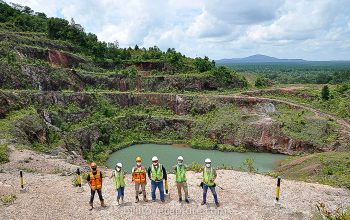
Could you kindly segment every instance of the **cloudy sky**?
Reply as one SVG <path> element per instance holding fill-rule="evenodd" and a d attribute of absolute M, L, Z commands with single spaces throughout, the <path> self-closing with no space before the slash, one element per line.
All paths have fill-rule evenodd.
<path fill-rule="evenodd" d="M 210 0 L 101 0 L 97 1 L 89 0 L 55 0 L 51 1 L 43 0 L 10 0 L 10 1 L 31 7 L 33 10 L 43 12 L 50 16 L 65 18 L 69 20 L 73 17 L 75 21 L 83 26 L 86 31 L 95 33 L 101 40 L 111 42 L 117 40 L 122 47 L 138 45 L 146 47 L 157 45 L 163 50 L 172 47 L 191 57 L 206 55 L 213 59 L 241 57 L 257 54 L 264 54 L 281 58 L 301 58 L 311 60 L 350 60 L 350 0 Z"/>

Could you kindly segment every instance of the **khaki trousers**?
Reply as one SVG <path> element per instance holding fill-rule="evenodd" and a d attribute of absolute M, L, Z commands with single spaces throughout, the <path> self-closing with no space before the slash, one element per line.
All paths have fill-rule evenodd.
<path fill-rule="evenodd" d="M 185 199 L 188 199 L 188 187 L 186 182 L 182 182 L 184 183 L 176 183 L 177 187 L 178 193 L 179 198 L 182 198 L 182 188 L 185 194 Z"/>
<path fill-rule="evenodd" d="M 139 189 L 141 185 L 142 192 L 144 197 L 146 196 L 146 188 L 145 190 L 146 186 L 146 182 L 144 183 L 135 183 L 135 187 L 136 197 L 138 197 L 139 193 Z"/>

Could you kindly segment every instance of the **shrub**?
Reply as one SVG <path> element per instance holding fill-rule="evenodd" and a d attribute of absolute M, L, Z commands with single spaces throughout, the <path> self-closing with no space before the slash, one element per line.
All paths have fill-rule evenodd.
<path fill-rule="evenodd" d="M 264 88 L 272 85 L 272 83 L 269 79 L 262 77 L 259 76 L 256 80 L 255 82 L 255 86 L 259 88 Z"/>
<path fill-rule="evenodd" d="M 234 152 L 238 152 L 242 153 L 247 152 L 247 149 L 243 146 L 235 146 L 224 144 L 219 144 L 218 146 L 218 150 L 223 151 Z"/>
<path fill-rule="evenodd" d="M 329 89 L 327 85 L 326 85 L 322 88 L 321 95 L 322 99 L 325 100 L 329 100 L 330 93 Z"/>
<path fill-rule="evenodd" d="M 14 203 L 14 202 L 17 198 L 17 196 L 15 194 L 11 193 L 12 194 L 5 195 L 1 197 L 0 198 L 0 199 L 4 206 L 5 205 L 9 205 Z"/>
<path fill-rule="evenodd" d="M 0 145 L 0 164 L 9 162 L 9 150 L 7 146 L 8 145 Z"/>
<path fill-rule="evenodd" d="M 256 169 L 254 165 L 254 159 L 250 158 L 249 158 L 245 160 L 241 166 L 241 169 L 245 171 L 252 172 L 256 172 Z"/>
<path fill-rule="evenodd" d="M 350 219 L 350 216 L 349 207 L 348 207 L 345 209 L 339 207 L 334 211 L 329 210 L 324 203 L 319 203 L 316 205 L 317 211 L 317 212 L 313 214 L 312 219 L 320 219 L 339 220 L 345 220 Z"/>
<path fill-rule="evenodd" d="M 137 71 L 138 72 L 136 67 L 135 66 L 131 66 L 125 69 L 121 70 L 121 74 L 126 75 L 131 77 L 135 77 L 137 75 Z"/>
<path fill-rule="evenodd" d="M 197 173 L 202 172 L 203 170 L 203 165 L 195 161 L 188 167 L 188 170 L 191 170 Z"/>
<path fill-rule="evenodd" d="M 203 137 L 199 136 L 201 137 L 197 137 L 190 140 L 189 142 L 191 146 L 192 147 L 198 149 L 203 149 L 208 150 L 215 149 L 217 144 L 215 140 L 209 138 Z"/>

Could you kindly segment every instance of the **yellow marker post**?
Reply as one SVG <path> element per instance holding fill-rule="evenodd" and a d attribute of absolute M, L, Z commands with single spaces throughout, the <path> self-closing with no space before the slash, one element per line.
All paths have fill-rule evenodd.
<path fill-rule="evenodd" d="M 80 193 L 84 191 L 82 187 L 81 175 L 80 170 L 78 167 L 76 172 L 77 176 L 77 180 L 78 188 L 77 192 Z"/>
<path fill-rule="evenodd" d="M 167 195 L 168 193 L 168 182 L 169 181 L 165 180 L 165 189 Z"/>
<path fill-rule="evenodd" d="M 280 190 L 281 178 L 279 175 L 277 178 L 277 183 L 276 194 L 275 203 L 278 204 L 279 204 L 280 194 Z"/>
<path fill-rule="evenodd" d="M 25 183 L 24 182 L 23 171 L 20 171 L 20 192 L 23 193 L 27 191 L 26 187 L 25 189 L 24 187 Z"/>
<path fill-rule="evenodd" d="M 23 171 L 20 171 L 20 184 L 22 191 L 24 188 L 24 184 Z"/>
<path fill-rule="evenodd" d="M 77 183 L 80 188 L 81 186 L 81 178 L 80 173 L 81 175 L 80 171 L 79 167 L 78 169 L 77 167 Z"/>

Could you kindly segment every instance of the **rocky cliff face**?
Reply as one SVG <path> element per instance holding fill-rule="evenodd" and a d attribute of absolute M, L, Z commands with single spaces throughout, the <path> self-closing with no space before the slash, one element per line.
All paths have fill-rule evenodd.
<path fill-rule="evenodd" d="M 242 145 L 263 151 L 288 154 L 294 154 L 302 152 L 316 152 L 332 150 L 335 146 L 319 146 L 307 141 L 296 139 L 285 135 L 282 131 L 282 124 L 269 116 L 269 114 L 279 110 L 275 106 L 279 104 L 278 101 L 260 98 L 228 96 L 200 96 L 160 94 L 106 93 L 93 94 L 89 93 L 36 92 L 0 92 L 0 117 L 4 118 L 11 111 L 33 105 L 40 109 L 44 109 L 54 105 L 70 106 L 72 103 L 82 109 L 97 106 L 100 98 L 107 100 L 111 105 L 118 106 L 123 108 L 141 105 L 144 106 L 157 106 L 170 109 L 177 115 L 182 116 L 194 114 L 206 114 L 213 110 L 223 105 L 232 104 L 245 114 L 242 119 L 245 127 L 224 127 L 206 131 L 206 136 L 217 141 L 220 144 L 228 144 L 237 146 Z M 92 144 L 105 139 L 109 139 L 111 134 L 116 131 L 115 123 L 122 129 L 130 129 L 137 125 L 133 122 L 143 123 L 143 131 L 148 132 L 155 136 L 161 134 L 169 129 L 183 139 L 188 139 L 192 138 L 192 131 L 196 125 L 196 121 L 192 119 L 185 120 L 181 119 L 174 119 L 160 118 L 149 116 L 129 116 L 120 118 L 116 121 L 97 122 L 89 126 L 72 132 L 67 136 L 66 140 L 70 139 L 75 141 L 65 141 L 66 147 L 71 150 L 78 150 L 82 151 L 90 148 Z M 59 116 L 63 121 L 70 122 L 79 122 L 90 114 L 86 112 L 74 112 L 70 113 L 63 113 Z M 110 129 L 101 129 L 101 125 L 103 127 L 107 126 Z M 289 106 L 293 108 L 296 106 Z"/>
<path fill-rule="evenodd" d="M 19 67 L 16 67 L 0 62 L 2 79 L 0 79 L 0 87 L 10 89 L 33 89 L 45 91 L 55 91 L 64 90 L 83 91 L 92 88 L 96 88 L 108 90 L 127 91 L 171 92 L 182 91 L 204 91 L 217 90 L 221 88 L 232 89 L 245 87 L 244 81 L 237 78 L 233 82 L 227 83 L 221 81 L 212 76 L 158 76 L 138 76 L 132 77 L 120 74 L 101 75 L 75 71 L 76 70 L 45 66 L 41 66 L 24 64 Z M 32 53 L 30 50 L 26 56 L 40 57 L 45 60 L 49 60 L 53 64 L 66 67 L 73 67 L 82 62 L 76 57 L 57 51 L 36 51 Z"/>

